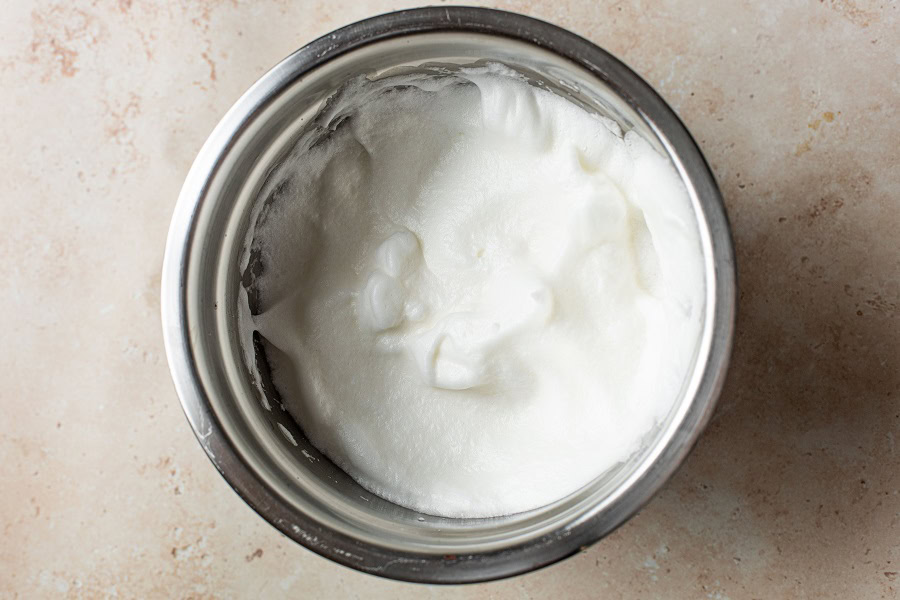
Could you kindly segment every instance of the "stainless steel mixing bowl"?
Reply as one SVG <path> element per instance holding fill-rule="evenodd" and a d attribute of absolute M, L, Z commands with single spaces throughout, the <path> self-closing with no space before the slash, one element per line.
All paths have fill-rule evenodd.
<path fill-rule="evenodd" d="M 604 50 L 561 28 L 520 15 L 477 8 L 435 7 L 386 14 L 345 27 L 312 42 L 277 65 L 242 96 L 216 127 L 194 162 L 177 203 L 168 238 L 162 281 L 162 314 L 167 355 L 179 397 L 196 436 L 214 465 L 248 504 L 284 534 L 321 555 L 364 572 L 402 580 L 449 583 L 481 581 L 518 574 L 556 562 L 603 537 L 635 513 L 669 477 L 685 457 L 710 416 L 723 381 L 730 351 L 735 311 L 735 275 L 733 250 L 726 216 L 716 182 L 695 143 L 672 110 L 643 80 Z M 280 404 L 257 347 L 258 370 L 244 364 L 237 327 L 237 301 L 242 275 L 239 263 L 251 212 L 264 179 L 326 97 L 351 76 L 428 62 L 469 63 L 487 58 L 523 70 L 554 91 L 618 121 L 624 130 L 635 129 L 672 160 L 689 193 L 696 215 L 707 273 L 703 331 L 691 372 L 672 411 L 631 459 L 559 502 L 525 513 L 490 519 L 450 519 L 425 515 L 390 503 L 364 490 L 313 447 Z M 253 382 L 261 376 L 265 398 Z"/>

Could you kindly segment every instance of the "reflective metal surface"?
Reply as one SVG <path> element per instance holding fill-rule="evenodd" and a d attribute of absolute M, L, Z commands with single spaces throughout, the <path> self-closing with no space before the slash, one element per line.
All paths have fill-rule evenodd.
<path fill-rule="evenodd" d="M 390 13 L 345 27 L 313 42 L 284 60 L 256 83 L 223 118 L 200 151 L 181 192 L 169 232 L 162 281 L 162 315 L 167 355 L 178 395 L 201 445 L 226 480 L 256 511 L 286 535 L 323 556 L 368 573 L 410 581 L 452 583 L 488 580 L 526 572 L 555 562 L 602 538 L 636 512 L 679 466 L 711 414 L 723 381 L 730 351 L 735 311 L 735 268 L 729 229 L 718 188 L 697 146 L 674 113 L 645 82 L 608 53 L 576 35 L 546 23 L 515 14 L 477 8 L 438 7 Z M 493 519 L 444 519 L 418 513 L 387 502 L 364 490 L 311 446 L 282 406 L 266 375 L 261 345 L 248 351 L 260 368 L 246 366 L 237 327 L 237 300 L 242 287 L 240 261 L 251 212 L 265 178 L 324 99 L 350 76 L 429 62 L 465 64 L 487 59 L 500 61 L 524 71 L 552 90 L 639 132 L 672 160 L 692 198 L 703 248 L 707 289 L 703 336 L 681 398 L 664 423 L 649 435 L 642 451 L 571 496 L 535 511 Z M 262 397 L 254 380 L 261 379 Z"/>

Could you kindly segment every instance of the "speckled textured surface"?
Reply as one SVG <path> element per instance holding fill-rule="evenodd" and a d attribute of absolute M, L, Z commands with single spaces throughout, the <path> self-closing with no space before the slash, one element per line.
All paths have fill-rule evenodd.
<path fill-rule="evenodd" d="M 678 111 L 703 147 L 720 181 L 732 221 L 739 265 L 741 310 L 732 370 L 718 411 L 695 451 L 671 482 L 638 516 L 602 542 L 562 564 L 513 580 L 459 588 L 434 588 L 383 581 L 331 564 L 280 536 L 234 494 L 203 455 L 182 414 L 165 365 L 159 321 L 160 266 L 169 216 L 192 158 L 224 110 L 266 69 L 302 44 L 344 23 L 412 4 L 382 1 L 348 2 L 33 2 L 5 2 L 0 21 L 0 189 L 1 363 L 6 381 L 0 392 L 0 597 L 525 598 L 896 598 L 900 593 L 900 185 L 900 2 L 849 0 L 758 2 L 679 1 L 511 2 L 499 6 L 553 21 L 606 47 L 642 74 Z"/>

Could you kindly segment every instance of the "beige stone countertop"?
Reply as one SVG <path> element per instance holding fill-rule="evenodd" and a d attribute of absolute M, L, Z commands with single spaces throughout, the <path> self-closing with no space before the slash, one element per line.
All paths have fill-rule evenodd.
<path fill-rule="evenodd" d="M 462 598 L 859 599 L 900 598 L 900 2 L 890 0 L 680 1 L 527 1 L 496 4 L 567 27 L 611 51 L 645 77 L 681 115 L 705 152 L 720 183 L 732 221 L 739 268 L 740 310 L 733 363 L 717 413 L 686 464 L 641 513 L 603 541 L 561 564 L 511 580 L 461 587 L 418 586 L 378 579 L 335 565 L 284 538 L 241 501 L 204 456 L 181 410 L 164 357 L 159 312 L 160 272 L 167 226 L 183 179 L 202 142 L 230 105 L 266 70 L 297 47 L 343 24 L 413 3 L 385 1 L 7 0 L 0 8 L 0 333 L 4 384 L 0 390 L 0 598 Z"/>

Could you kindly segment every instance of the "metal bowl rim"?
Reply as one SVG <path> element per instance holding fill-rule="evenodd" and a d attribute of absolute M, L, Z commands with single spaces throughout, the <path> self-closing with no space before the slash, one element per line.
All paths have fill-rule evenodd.
<path fill-rule="evenodd" d="M 560 561 L 603 537 L 634 515 L 659 489 L 684 460 L 711 416 L 724 381 L 730 356 L 736 311 L 734 250 L 724 205 L 714 178 L 697 145 L 673 110 L 634 72 L 602 48 L 560 27 L 524 15 L 491 9 L 452 6 L 413 9 L 384 14 L 348 25 L 317 39 L 284 59 L 255 83 L 224 116 L 199 152 L 180 192 L 168 234 L 161 285 L 161 313 L 166 354 L 178 396 L 197 439 L 223 477 L 254 510 L 289 538 L 332 560 L 361 571 L 400 580 L 427 583 L 465 583 L 492 580 L 527 572 Z M 709 234 L 715 273 L 711 343 L 698 389 L 677 431 L 652 466 L 603 513 L 573 523 L 550 543 L 543 539 L 499 551 L 466 557 L 465 568 L 458 568 L 460 557 L 396 552 L 386 547 L 375 547 L 338 534 L 296 512 L 259 483 L 256 476 L 222 432 L 200 382 L 187 323 L 186 281 L 190 250 L 195 234 L 194 217 L 206 196 L 207 186 L 245 124 L 283 89 L 314 68 L 362 46 L 390 38 L 430 32 L 471 32 L 507 37 L 544 48 L 590 71 L 631 105 L 670 146 L 697 192 Z M 543 551 L 537 556 L 534 544 L 541 544 Z"/>

